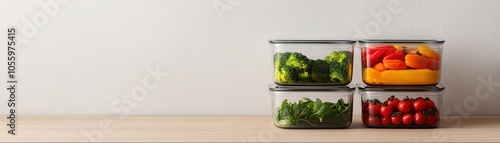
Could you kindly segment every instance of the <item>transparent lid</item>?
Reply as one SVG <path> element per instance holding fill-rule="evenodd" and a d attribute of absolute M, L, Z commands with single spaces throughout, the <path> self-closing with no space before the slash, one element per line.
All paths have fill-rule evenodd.
<path fill-rule="evenodd" d="M 366 91 L 442 91 L 446 88 L 444 86 L 440 84 L 432 86 L 379 86 L 367 85 L 363 83 L 359 83 L 355 85 L 357 86 L 359 90 Z"/>
<path fill-rule="evenodd" d="M 293 40 L 277 39 L 273 39 L 275 40 L 270 40 L 268 41 L 272 44 L 353 44 L 357 42 L 354 40 Z"/>
<path fill-rule="evenodd" d="M 357 42 L 364 43 L 417 43 L 434 44 L 441 44 L 445 42 L 444 40 L 438 39 L 362 39 L 364 40 L 360 40 Z"/>
<path fill-rule="evenodd" d="M 274 91 L 351 91 L 355 90 L 355 85 L 351 84 L 343 86 L 286 86 L 282 85 L 270 84 L 269 86 L 269 90 Z"/>

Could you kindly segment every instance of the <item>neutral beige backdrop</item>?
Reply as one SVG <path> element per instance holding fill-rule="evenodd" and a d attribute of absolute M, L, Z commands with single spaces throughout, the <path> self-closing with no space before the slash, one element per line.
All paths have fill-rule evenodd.
<path fill-rule="evenodd" d="M 19 78 L 18 113 L 22 115 L 122 115 L 129 111 L 130 115 L 209 116 L 271 116 L 271 104 L 267 87 L 272 81 L 272 71 L 271 53 L 267 40 L 273 38 L 314 39 L 351 39 L 363 37 L 376 38 L 441 38 L 446 40 L 444 52 L 442 84 L 447 87 L 442 110 L 451 115 L 500 115 L 500 89 L 499 84 L 483 84 L 479 78 L 500 82 L 500 61 L 498 44 L 500 37 L 500 1 L 488 0 L 400 1 L 399 6 L 388 0 L 320 1 L 282 0 L 170 0 L 109 0 L 105 1 L 91 0 L 68 1 L 42 0 L 0 1 L 0 29 L 14 24 L 22 29 L 31 23 L 35 27 L 21 35 L 24 40 L 19 48 L 18 74 Z M 360 59 L 356 52 L 353 83 L 360 83 Z M 147 68 L 153 69 L 157 66 L 169 76 L 153 78 Z M 0 69 L 6 69 L 6 50 L 0 50 Z M 0 97 L 0 114 L 6 114 L 6 95 Z M 150 79 L 149 84 L 160 83 L 146 91 L 143 82 L 145 78 Z M 359 114 L 359 96 L 355 97 L 355 113 Z M 140 94 L 142 90 L 148 95 L 133 98 L 127 95 Z M 5 87 L 5 76 L 0 76 L 0 88 Z M 6 43 L 6 33 L 0 35 L 0 43 Z M 376 14 L 389 14 L 381 19 Z M 50 3 L 48 10 L 41 3 Z M 392 6 L 400 10 L 391 12 Z M 463 113 L 453 108 L 464 109 Z M 3 88 L 0 92 L 8 92 Z M 356 34 L 360 31 L 366 34 Z"/>

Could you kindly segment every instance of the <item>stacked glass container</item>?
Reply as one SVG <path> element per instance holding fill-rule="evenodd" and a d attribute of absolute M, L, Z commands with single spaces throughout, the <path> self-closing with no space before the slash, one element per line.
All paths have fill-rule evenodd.
<path fill-rule="evenodd" d="M 380 40 L 366 39 L 360 41 L 362 62 L 362 77 L 364 84 L 357 84 L 362 102 L 362 121 L 368 127 L 397 128 L 421 128 L 438 127 L 441 118 L 440 115 L 444 87 L 438 84 L 440 80 L 443 44 L 444 40 Z"/>
<path fill-rule="evenodd" d="M 269 40 L 273 51 L 273 62 L 274 84 L 269 85 L 269 88 L 272 100 L 274 123 L 277 127 L 284 128 L 345 128 L 351 125 L 352 119 L 353 95 L 356 88 L 352 85 L 348 85 L 351 81 L 352 77 L 353 57 L 353 49 L 356 41 L 348 40 Z"/>

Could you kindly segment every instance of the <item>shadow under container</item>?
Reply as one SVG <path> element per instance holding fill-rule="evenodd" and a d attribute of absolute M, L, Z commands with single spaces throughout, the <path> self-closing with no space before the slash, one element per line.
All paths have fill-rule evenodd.
<path fill-rule="evenodd" d="M 443 40 L 388 40 L 366 39 L 360 41 L 362 62 L 362 76 L 363 82 L 369 85 L 434 85 L 438 84 L 440 80 L 442 58 Z"/>
<path fill-rule="evenodd" d="M 441 116 L 442 97 L 445 89 L 442 85 L 428 86 L 373 86 L 362 84 L 357 84 L 358 90 L 361 96 L 362 106 L 362 120 L 366 127 L 387 128 L 432 128 L 436 127 L 440 124 Z"/>
<path fill-rule="evenodd" d="M 352 110 L 353 96 L 355 89 L 354 85 L 340 86 L 286 86 L 271 84 L 269 88 L 272 101 L 274 125 L 281 128 L 346 128 L 350 126 L 352 121 Z"/>
<path fill-rule="evenodd" d="M 346 85 L 350 83 L 352 78 L 353 54 L 353 49 L 356 41 L 350 40 L 269 40 L 273 51 L 274 75 L 274 83 L 281 85 Z"/>

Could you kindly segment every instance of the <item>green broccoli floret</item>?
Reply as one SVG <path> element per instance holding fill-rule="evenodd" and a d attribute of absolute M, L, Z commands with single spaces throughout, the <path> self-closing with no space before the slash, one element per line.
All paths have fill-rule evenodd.
<path fill-rule="evenodd" d="M 274 58 L 275 62 L 275 80 L 282 83 L 293 83 L 298 81 L 303 82 L 309 82 L 310 80 L 310 63 L 308 58 L 304 55 L 300 53 L 294 52 L 286 52 L 284 53 L 279 53 L 275 54 Z"/>
<path fill-rule="evenodd" d="M 284 83 L 292 82 L 296 80 L 298 76 L 296 74 L 292 69 L 285 66 L 286 61 L 287 61 L 291 54 L 290 52 L 287 52 L 283 53 L 277 53 L 274 55 L 274 59 L 275 77 L 275 81 L 278 81 Z M 286 69 L 283 69 L 283 67 L 286 67 Z"/>
<path fill-rule="evenodd" d="M 318 60 L 311 60 L 311 80 L 315 82 L 328 82 L 330 81 L 329 76 L 330 73 L 329 72 L 330 66 L 326 61 L 321 59 L 316 59 Z"/>
<path fill-rule="evenodd" d="M 285 66 L 281 68 L 279 72 L 279 75 L 277 75 L 277 79 L 279 82 L 286 83 L 292 83 L 298 81 L 299 77 L 299 75 L 296 70 L 291 67 L 287 66 Z"/>
<path fill-rule="evenodd" d="M 330 74 L 329 75 L 329 80 L 332 82 L 347 83 L 350 79 L 349 71 L 351 67 L 350 63 L 351 57 L 351 52 L 347 51 L 334 51 L 329 55 L 325 57 L 326 62 L 330 65 L 329 70 Z"/>

